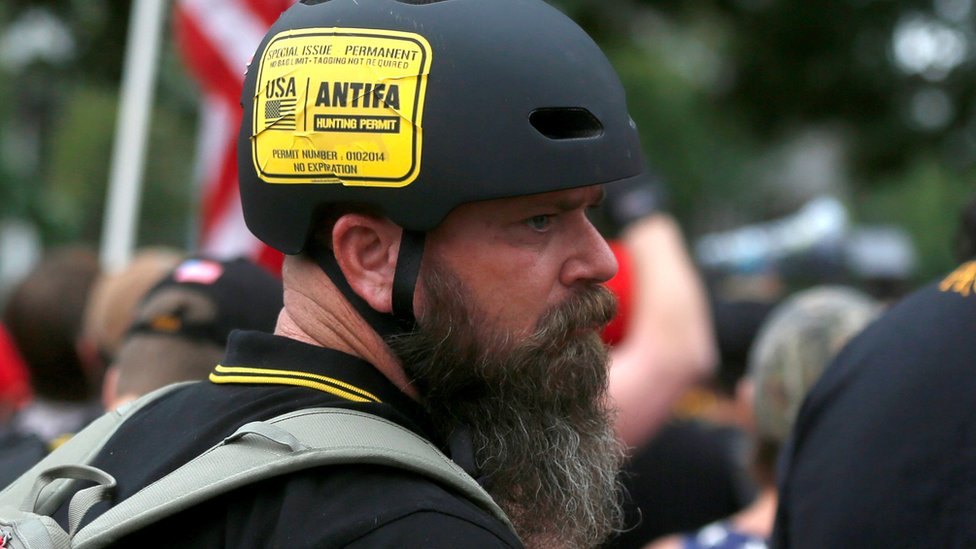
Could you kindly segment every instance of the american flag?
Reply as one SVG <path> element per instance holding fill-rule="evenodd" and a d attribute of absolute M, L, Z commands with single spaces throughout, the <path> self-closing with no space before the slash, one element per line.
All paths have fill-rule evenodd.
<path fill-rule="evenodd" d="M 296 112 L 297 100 L 293 99 L 281 99 L 277 100 L 267 100 L 265 106 L 265 117 L 270 130 L 294 130 L 296 127 Z"/>
<path fill-rule="evenodd" d="M 239 198 L 236 157 L 236 141 L 242 114 L 240 100 L 245 69 L 261 39 L 271 25 L 295 0 L 178 0 L 174 6 L 174 33 L 184 61 L 202 88 L 200 131 L 197 152 L 197 177 L 202 198 L 199 245 L 199 251 L 218 257 L 247 256 L 276 272 L 280 270 L 281 254 L 258 241 L 245 226 Z"/>
<path fill-rule="evenodd" d="M 217 281 L 223 273 L 224 269 L 221 263 L 216 261 L 201 259 L 191 259 L 183 262 L 175 269 L 172 276 L 176 282 L 185 283 L 193 283 L 205 285 L 210 285 Z"/>

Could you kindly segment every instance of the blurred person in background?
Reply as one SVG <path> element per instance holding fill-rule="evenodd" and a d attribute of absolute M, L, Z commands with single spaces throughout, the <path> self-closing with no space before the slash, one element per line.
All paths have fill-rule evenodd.
<path fill-rule="evenodd" d="M 106 411 L 163 386 L 182 381 L 203 380 L 220 360 L 229 334 L 233 329 L 272 331 L 282 306 L 282 288 L 279 280 L 249 260 L 241 259 L 222 261 L 205 258 L 187 258 L 160 277 L 157 268 L 168 262 L 169 255 L 161 256 L 153 252 L 133 261 L 127 269 L 111 279 L 101 290 L 126 302 L 135 290 L 139 299 L 132 311 L 118 310 L 133 320 L 119 336 L 113 359 L 104 376 L 102 399 Z M 42 444 L 35 444 L 26 451 L 24 443 L 18 456 L 7 450 L 0 451 L 0 487 L 5 486 L 46 454 L 47 450 Z M 147 290 L 142 288 L 149 281 L 156 282 Z"/>
<path fill-rule="evenodd" d="M 152 249 L 140 251 L 126 267 L 117 272 L 97 271 L 92 283 L 91 272 L 95 267 L 93 253 L 73 251 L 54 253 L 63 256 L 37 268 L 36 281 L 28 282 L 29 277 L 15 293 L 18 302 L 11 300 L 7 310 L 16 319 L 23 338 L 35 347 L 32 351 L 37 369 L 24 367 L 24 377 L 18 378 L 15 370 L 8 370 L 15 381 L 21 378 L 26 387 L 18 391 L 30 395 L 28 372 L 45 387 L 65 382 L 84 383 L 89 395 L 80 403 L 65 403 L 43 396 L 17 417 L 19 423 L 0 433 L 0 486 L 5 485 L 102 412 L 98 400 L 105 370 L 133 316 L 138 302 L 146 291 L 178 263 L 183 254 L 174 250 Z M 61 378 L 57 370 L 44 367 L 45 361 L 54 359 L 55 351 L 64 366 L 75 365 L 81 373 Z M 35 338 L 43 338 L 46 329 L 54 333 L 51 350 L 36 350 Z M 41 418 L 53 415 L 60 422 L 40 432 L 31 426 Z M 45 310 L 58 311 L 64 305 L 66 315 L 56 324 Z M 52 408 L 62 411 L 64 416 L 41 413 Z M 5 389 L 5 385 L 0 388 L 5 395 L 16 390 L 17 384 Z M 79 330 L 74 327 L 79 310 L 83 310 Z M 82 304 L 81 289 L 89 288 Z M 44 294 L 47 287 L 55 294 Z M 70 412 L 80 407 L 81 414 Z M 62 304 L 60 296 L 67 296 Z M 54 376 L 53 381 L 44 376 Z"/>
<path fill-rule="evenodd" d="M 760 549 L 765 547 L 773 526 L 777 499 L 775 480 L 776 462 L 782 445 L 786 440 L 804 397 L 839 350 L 880 313 L 880 305 L 869 296 L 853 288 L 838 286 L 819 286 L 796 293 L 774 309 L 762 326 L 750 351 L 748 374 L 738 383 L 737 402 L 742 408 L 741 416 L 750 418 L 752 442 L 752 471 L 760 489 L 758 495 L 748 507 L 732 516 L 705 526 L 697 531 L 668 537 L 648 545 L 646 549 Z"/>
<path fill-rule="evenodd" d="M 111 363 L 119 349 L 124 335 L 134 319 L 137 306 L 148 290 L 176 267 L 187 256 L 183 251 L 161 247 L 148 247 L 136 251 L 131 260 L 120 270 L 102 273 L 93 284 L 85 311 L 78 345 L 80 354 L 86 362 L 104 369 Z"/>
<path fill-rule="evenodd" d="M 664 181 L 653 172 L 649 178 L 622 182 L 606 187 L 604 200 L 594 217 L 609 241 L 618 263 L 618 273 L 606 283 L 617 299 L 617 314 L 604 331 L 604 340 L 612 346 L 609 393 L 617 411 L 616 428 L 619 438 L 634 451 L 646 445 L 669 419 L 673 406 L 689 388 L 712 377 L 716 369 L 718 351 L 706 287 L 693 261 L 679 224 L 666 210 L 668 192 Z"/>
<path fill-rule="evenodd" d="M 184 261 L 148 292 L 137 308 L 134 321 L 127 331 L 106 376 L 102 395 L 108 410 L 158 388 L 172 383 L 205 379 L 222 357 L 228 336 L 235 329 L 272 332 L 282 305 L 282 282 L 249 260 L 241 258 L 223 261 L 204 258 L 189 258 Z"/>
<path fill-rule="evenodd" d="M 775 304 L 752 299 L 727 300 L 713 294 L 710 299 L 711 318 L 718 347 L 719 361 L 714 373 L 686 391 L 661 429 L 643 447 L 635 448 L 623 471 L 622 481 L 626 489 L 624 504 L 626 515 L 626 529 L 617 535 L 607 547 L 622 549 L 643 547 L 648 541 L 668 534 L 694 529 L 739 511 L 755 498 L 756 488 L 748 472 L 748 439 L 744 431 L 746 423 L 740 408 L 735 405 L 736 386 L 746 370 L 747 355 L 761 324 Z"/>
<path fill-rule="evenodd" d="M 736 427 L 728 426 L 733 420 L 723 419 L 721 424 L 700 417 L 690 418 L 678 408 L 685 408 L 690 394 L 713 394 L 705 389 L 730 376 L 729 371 L 744 371 L 744 354 L 758 326 L 753 309 L 765 312 L 762 307 L 734 306 L 710 298 L 688 254 L 679 229 L 667 214 L 653 213 L 621 233 L 620 274 L 608 283 L 620 299 L 619 316 L 609 328 L 612 361 L 610 394 L 617 406 L 621 438 L 632 448 L 623 470 L 625 527 L 604 546 L 618 548 L 638 547 L 661 535 L 696 527 L 739 510 L 750 501 L 753 491 L 738 458 Z M 633 327 L 615 340 L 613 329 L 622 321 Z M 619 288 L 629 273 L 631 291 Z"/>
<path fill-rule="evenodd" d="M 33 398 L 14 415 L 8 427 L 0 436 L 0 475 L 13 470 L 25 463 L 33 463 L 61 441 L 63 436 L 73 433 L 101 413 L 98 396 L 104 372 L 81 359 L 76 346 L 90 289 L 100 271 L 97 256 L 90 248 L 72 246 L 50 250 L 11 292 L 3 312 L 3 320 L 15 345 L 26 363 Z"/>
<path fill-rule="evenodd" d="M 644 446 L 668 419 L 675 403 L 690 387 L 712 375 L 717 361 L 717 351 L 707 296 L 704 286 L 690 258 L 679 226 L 669 214 L 657 212 L 630 223 L 621 234 L 614 251 L 621 269 L 608 285 L 617 295 L 620 309 L 614 323 L 607 327 L 606 338 L 612 343 L 609 393 L 617 412 L 615 426 L 619 438 L 632 449 Z"/>
<path fill-rule="evenodd" d="M 772 543 L 777 548 L 874 547 L 897 548 L 976 548 L 976 416 L 974 412 L 976 336 L 976 200 L 964 208 L 955 245 L 963 263 L 948 275 L 913 292 L 893 306 L 845 348 L 810 393 L 802 407 L 781 464 L 780 497 Z"/>

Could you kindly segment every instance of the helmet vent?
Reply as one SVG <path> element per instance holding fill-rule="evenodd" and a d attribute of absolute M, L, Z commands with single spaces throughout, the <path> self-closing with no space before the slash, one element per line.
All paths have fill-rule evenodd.
<path fill-rule="evenodd" d="M 311 5 L 316 5 L 328 2 L 329 0 L 301 0 L 300 4 Z"/>
<path fill-rule="evenodd" d="M 587 110 L 582 108 L 546 108 L 533 111 L 529 117 L 530 124 L 543 135 L 550 139 L 557 140 L 595 138 L 603 134 L 603 126 L 597 118 Z"/>

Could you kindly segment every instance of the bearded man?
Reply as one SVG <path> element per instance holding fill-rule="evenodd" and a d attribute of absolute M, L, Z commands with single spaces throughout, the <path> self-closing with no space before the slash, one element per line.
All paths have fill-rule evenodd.
<path fill-rule="evenodd" d="M 242 204 L 249 228 L 267 244 L 287 254 L 283 269 L 284 305 L 274 335 L 236 331 L 209 381 L 173 391 L 129 418 L 93 463 L 118 479 L 117 499 L 124 499 L 235 432 L 241 425 L 312 407 L 348 408 L 383 417 L 429 440 L 487 490 L 515 528 L 433 479 L 393 467 L 358 462 L 296 471 L 233 490 L 130 534 L 117 547 L 592 547 L 619 525 L 616 475 L 623 451 L 614 436 L 607 398 L 607 350 L 597 335 L 614 314 L 614 300 L 603 285 L 618 269 L 613 254 L 586 214 L 602 201 L 604 184 L 644 176 L 639 143 L 619 80 L 598 47 L 573 22 L 540 0 L 305 0 L 286 11 L 261 43 L 245 79 L 239 153 Z"/>

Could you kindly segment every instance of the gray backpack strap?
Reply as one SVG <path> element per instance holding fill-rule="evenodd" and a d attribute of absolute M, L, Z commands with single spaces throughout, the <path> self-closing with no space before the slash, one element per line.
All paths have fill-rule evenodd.
<path fill-rule="evenodd" d="M 428 441 L 402 426 L 370 414 L 337 408 L 315 408 L 288 413 L 267 421 L 246 424 L 225 440 L 173 472 L 116 505 L 81 529 L 74 538 L 76 549 L 91 549 L 107 545 L 136 530 L 215 496 L 263 479 L 317 466 L 353 463 L 379 464 L 404 469 L 430 477 L 461 493 L 512 529 L 509 519 L 481 486 Z"/>
<path fill-rule="evenodd" d="M 109 498 L 116 485 L 114 477 L 96 468 L 84 465 L 62 465 L 47 470 L 40 475 L 30 493 L 22 505 L 21 509 L 26 512 L 36 512 L 38 499 L 42 491 L 52 482 L 59 479 L 83 480 L 96 483 L 95 485 L 78 491 L 71 498 L 69 506 L 68 534 L 73 535 L 84 516 L 91 507 L 100 502 Z"/>
<path fill-rule="evenodd" d="M 18 507 L 27 498 L 38 481 L 48 470 L 65 465 L 87 464 L 94 458 L 123 422 L 141 408 L 163 395 L 187 383 L 179 383 L 159 389 L 103 415 L 87 426 L 5 488 L 0 494 L 0 506 Z M 46 489 L 37 495 L 34 511 L 39 514 L 49 514 L 54 512 L 72 492 L 70 479 L 59 479 L 45 484 Z"/>

